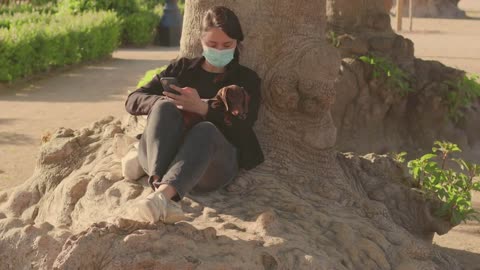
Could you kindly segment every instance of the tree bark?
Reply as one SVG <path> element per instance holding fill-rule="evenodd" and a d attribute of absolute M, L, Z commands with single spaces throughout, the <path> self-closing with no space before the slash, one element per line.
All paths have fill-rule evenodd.
<path fill-rule="evenodd" d="M 279 162 L 278 157 L 285 162 L 301 166 L 304 157 L 317 155 L 324 149 L 332 148 L 335 144 L 336 130 L 330 112 L 335 96 L 333 85 L 338 73 L 340 62 L 338 52 L 325 41 L 324 34 L 326 23 L 326 1 L 311 1 L 301 4 L 296 1 L 265 0 L 261 1 L 229 1 L 207 0 L 205 1 L 187 1 L 185 12 L 183 33 L 181 43 L 181 56 L 197 56 L 201 53 L 200 36 L 200 28 L 202 16 L 207 9 L 215 5 L 224 5 L 232 9 L 240 19 L 245 36 L 240 58 L 242 64 L 255 70 L 263 80 L 262 85 L 263 100 L 256 126 L 256 131 L 268 159 L 275 163 Z M 287 152 L 289 157 L 279 154 Z"/>

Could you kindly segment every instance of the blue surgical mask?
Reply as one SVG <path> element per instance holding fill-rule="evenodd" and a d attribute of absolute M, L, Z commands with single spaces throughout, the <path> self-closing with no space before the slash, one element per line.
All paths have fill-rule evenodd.
<path fill-rule="evenodd" d="M 216 67 L 220 68 L 225 66 L 229 63 L 234 59 L 234 56 L 235 48 L 220 50 L 210 47 L 203 45 L 203 55 L 209 63 Z"/>

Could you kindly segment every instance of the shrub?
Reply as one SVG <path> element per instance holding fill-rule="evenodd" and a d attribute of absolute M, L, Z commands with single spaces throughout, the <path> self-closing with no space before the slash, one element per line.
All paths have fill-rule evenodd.
<path fill-rule="evenodd" d="M 394 152 L 390 152 L 389 154 L 388 152 L 388 157 L 389 156 L 395 161 L 399 163 L 403 163 L 405 162 L 405 158 L 407 154 L 407 152 L 402 152 L 398 153 Z"/>
<path fill-rule="evenodd" d="M 43 14 L 39 12 L 35 11 L 33 11 L 29 13 L 16 13 L 12 15 L 6 14 L 0 15 L 0 27 L 6 28 L 15 27 L 17 28 L 22 26 L 23 24 L 40 23 L 42 22 L 49 23 L 53 16 L 52 14 Z"/>
<path fill-rule="evenodd" d="M 66 65 L 99 58 L 109 55 L 118 47 L 120 34 L 119 21 L 115 13 L 109 12 L 90 12 L 77 16 L 68 14 L 46 15 L 43 21 L 38 18 L 34 20 L 13 20 L 10 29 L 0 28 L 0 51 L 0 81 L 11 81 L 53 67 Z"/>
<path fill-rule="evenodd" d="M 94 11 L 98 10 L 96 1 L 88 0 L 60 0 L 58 4 L 59 10 L 59 12 L 64 13 L 71 13 L 76 14 L 88 11 Z"/>
<path fill-rule="evenodd" d="M 368 56 L 364 56 L 358 57 L 361 61 L 372 66 L 373 68 L 373 77 L 376 78 L 382 76 L 386 77 L 389 86 L 399 91 L 399 95 L 404 96 L 413 91 L 413 90 L 410 86 L 408 74 L 401 69 L 394 63 L 389 59 L 377 56 L 372 55 Z"/>
<path fill-rule="evenodd" d="M 180 12 L 183 16 L 184 14 L 185 4 L 185 0 L 179 0 L 177 3 L 180 10 Z"/>
<path fill-rule="evenodd" d="M 78 13 L 88 11 L 111 10 L 117 12 L 118 15 L 123 16 L 129 15 L 141 11 L 148 11 L 152 9 L 159 4 L 162 4 L 166 1 L 160 0 L 60 0 L 59 5 L 62 10 L 74 13 Z"/>
<path fill-rule="evenodd" d="M 75 0 L 61 0 L 59 4 L 62 12 L 77 14 L 91 10 L 111 10 L 116 12 L 121 19 L 122 37 L 122 43 L 125 45 L 133 45 L 138 47 L 148 45 L 153 41 L 156 27 L 163 12 L 162 4 L 166 1 L 160 0 Z"/>
<path fill-rule="evenodd" d="M 134 13 L 125 17 L 123 20 L 122 29 L 123 27 L 123 44 L 138 46 L 144 46 L 150 44 L 153 40 L 155 36 L 155 28 L 161 18 L 157 15 L 149 11 L 142 11 L 140 12 Z"/>
<path fill-rule="evenodd" d="M 471 106 L 473 102 L 480 98 L 480 90 L 479 75 L 474 75 L 468 76 L 466 75 L 456 81 L 451 81 L 445 82 L 454 90 L 447 93 L 444 98 L 448 106 L 448 112 L 449 116 L 454 122 L 458 122 L 464 115 L 463 110 Z"/>
<path fill-rule="evenodd" d="M 152 80 L 153 77 L 157 74 L 158 74 L 167 68 L 168 65 L 165 65 L 161 67 L 156 69 L 150 70 L 148 70 L 139 82 L 138 82 L 136 87 L 139 88 L 145 85 Z"/>
<path fill-rule="evenodd" d="M 467 219 L 476 219 L 480 221 L 478 214 L 472 207 L 471 198 L 472 198 L 471 191 L 480 191 L 480 182 L 474 180 L 480 176 L 480 165 L 469 163 L 461 159 L 452 158 L 450 154 L 461 151 L 457 145 L 452 143 L 436 141 L 431 153 L 424 155 L 418 159 L 412 160 L 408 162 L 408 167 L 417 187 L 424 191 L 427 197 L 440 199 L 444 204 L 435 214 L 440 217 L 449 218 L 451 222 L 454 226 Z M 452 163 L 458 165 L 457 171 L 449 167 Z"/>
<path fill-rule="evenodd" d="M 40 13 L 56 13 L 58 10 L 56 3 L 53 1 L 32 1 L 32 3 L 13 4 L 9 5 L 0 5 L 0 15 L 3 14 L 9 14 L 11 15 L 21 13 L 39 12 Z"/>

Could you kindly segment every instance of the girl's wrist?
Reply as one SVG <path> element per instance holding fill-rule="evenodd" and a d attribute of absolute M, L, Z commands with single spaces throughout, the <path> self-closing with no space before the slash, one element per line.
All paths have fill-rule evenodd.
<path fill-rule="evenodd" d="M 208 112 L 208 105 L 207 103 L 202 101 L 200 104 L 199 113 L 201 116 L 205 118 Z"/>

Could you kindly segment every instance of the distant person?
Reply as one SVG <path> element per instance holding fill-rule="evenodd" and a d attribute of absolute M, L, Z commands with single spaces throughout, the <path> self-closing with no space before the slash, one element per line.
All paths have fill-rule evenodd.
<path fill-rule="evenodd" d="M 147 124 L 139 142 L 138 161 L 148 177 L 148 181 L 154 192 L 138 202 L 136 206 L 139 216 L 142 220 L 154 223 L 160 220 L 166 223 L 173 223 L 183 219 L 184 215 L 178 202 L 192 189 L 200 191 L 211 191 L 225 186 L 235 178 L 239 168 L 252 169 L 264 161 L 264 156 L 252 127 L 256 121 L 260 103 L 260 77 L 252 70 L 239 64 L 240 44 L 244 37 L 239 20 L 232 10 L 222 6 L 216 6 L 206 11 L 201 28 L 201 42 L 203 49 L 203 56 L 195 58 L 181 58 L 173 61 L 166 69 L 156 76 L 146 85 L 131 93 L 125 102 L 126 110 L 133 115 L 148 115 Z M 218 90 L 229 85 L 236 85 L 244 88 L 250 96 L 247 119 L 232 117 L 232 125 L 224 125 L 224 113 L 213 108 L 201 99 L 214 98 Z M 199 114 L 203 120 L 186 131 L 182 118 L 181 110 Z M 182 95 L 177 95 L 165 91 L 160 81 L 161 77 L 176 77 L 179 86 L 170 86 Z"/>

